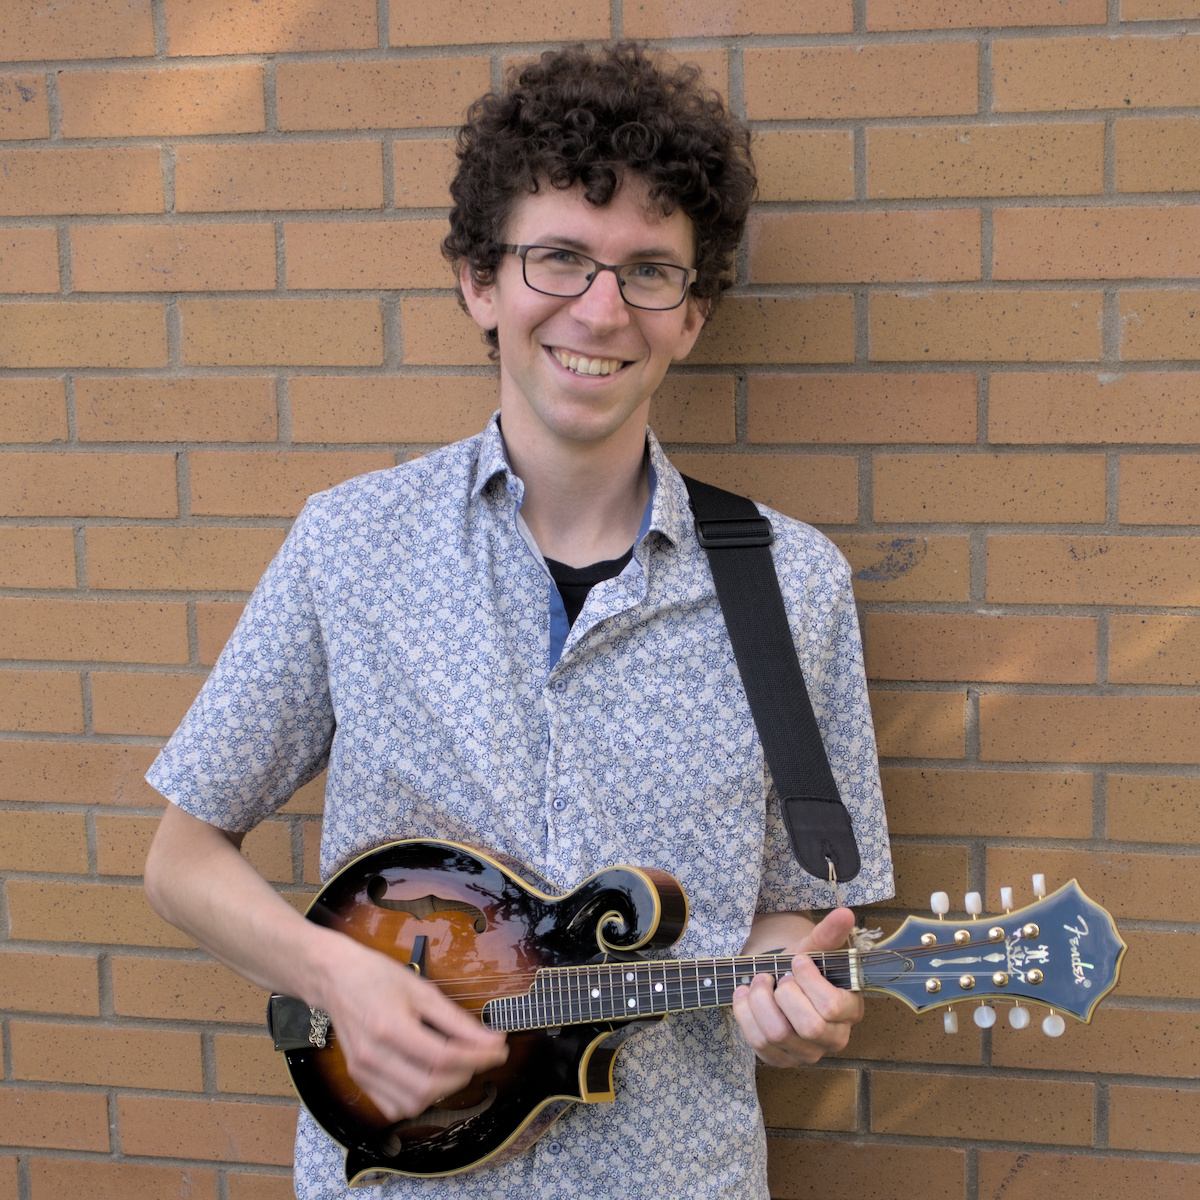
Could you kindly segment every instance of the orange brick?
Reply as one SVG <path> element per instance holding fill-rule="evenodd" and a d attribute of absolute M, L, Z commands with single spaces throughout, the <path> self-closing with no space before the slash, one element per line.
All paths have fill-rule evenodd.
<path fill-rule="evenodd" d="M 745 0 L 731 4 L 726 0 L 697 0 L 692 4 L 681 0 L 640 0 L 624 15 L 623 36 L 638 38 L 716 37 L 746 35 L 787 35 L 849 32 L 854 29 L 852 0 L 817 0 L 802 4 L 786 4 L 764 7 Z"/>
<path fill-rule="evenodd" d="M 104 453 L 56 454 L 15 452 L 0 455 L 0 514 L 12 516 L 86 516 L 171 517 L 178 514 L 174 454 L 108 454 Z"/>
<path fill-rule="evenodd" d="M 162 806 L 162 798 L 142 779 L 157 752 L 153 747 L 105 744 L 94 742 L 51 742 L 6 740 L 0 743 L 0 801 L 29 803 L 124 805 L 142 807 Z"/>
<path fill-rule="evenodd" d="M 1200 1093 L 1191 1090 L 1113 1085 L 1110 1090 L 1109 1127 L 1109 1143 L 1113 1148 L 1165 1152 L 1177 1155 L 1200 1152 Z"/>
<path fill-rule="evenodd" d="M 80 676 L 74 672 L 22 670 L 0 670 L 0 729 L 21 732 L 83 733 L 83 714 Z"/>
<path fill-rule="evenodd" d="M 268 992 L 240 978 L 220 964 L 205 960 L 182 960 L 115 955 L 111 959 L 114 1012 L 120 1016 L 207 1022 L 211 1021 L 258 1024 L 265 1019 Z"/>
<path fill-rule="evenodd" d="M 1090 1145 L 1093 1137 L 1093 1088 L 1090 1084 L 1022 1078 L 978 1077 L 889 1071 L 872 1073 L 872 1131 L 876 1133 L 1018 1141 L 1072 1145 Z"/>
<path fill-rule="evenodd" d="M 989 441 L 996 443 L 1187 443 L 1200 441 L 1200 374 L 1156 371 L 1121 374 L 1096 374 L 1092 372 L 992 373 L 989 391 Z"/>
<path fill-rule="evenodd" d="M 110 1146 L 106 1096 L 96 1092 L 66 1092 L 59 1090 L 0 1088 L 0 1123 L 11 1146 L 109 1152 Z"/>
<path fill-rule="evenodd" d="M 418 221 L 289 223 L 284 226 L 288 288 L 318 288 L 367 289 L 438 288 L 453 286 L 454 277 L 439 248 L 446 229 L 446 221 Z"/>
<path fill-rule="evenodd" d="M 759 186 L 759 199 L 763 201 L 828 201 L 853 200 L 854 194 L 853 136 L 848 130 L 780 130 L 755 132 L 753 140 L 753 151 Z"/>
<path fill-rule="evenodd" d="M 958 681 L 1023 682 L 1075 684 L 1096 682 L 1097 621 L 1080 617 L 990 616 L 967 614 L 922 614 L 878 612 L 866 616 L 867 674 L 869 678 L 920 681 Z"/>
<path fill-rule="evenodd" d="M 77 379 L 75 384 L 76 418 L 79 438 L 85 441 L 223 442 L 272 441 L 277 437 L 277 417 L 273 381 L 269 378 L 240 375 L 234 378 L 145 378 L 129 377 Z"/>
<path fill-rule="evenodd" d="M 1081 110 L 1104 108 L 1185 106 L 1200 103 L 1200 37 L 1188 36 L 1077 36 L 1053 38 L 996 39 L 992 51 L 995 104 L 996 111 Z"/>
<path fill-rule="evenodd" d="M 88 873 L 86 824 L 82 814 L 49 813 L 18 811 L 0 813 L 0 869 L 18 871 L 41 872 Z"/>
<path fill-rule="evenodd" d="M 1105 519 L 1106 463 L 1102 455 L 944 454 L 878 454 L 874 461 L 874 514 L 876 521 L 1101 522 Z"/>
<path fill-rule="evenodd" d="M 174 1090 L 199 1090 L 203 1087 L 199 1034 L 127 1028 L 116 1029 L 42 1022 L 35 1023 L 13 1022 L 10 1027 L 14 1079 Z"/>
<path fill-rule="evenodd" d="M 970 578 L 969 545 L 966 537 L 888 536 L 839 534 L 833 539 L 852 566 L 855 594 L 859 601 L 886 600 L 922 600 L 938 602 L 965 601 L 969 595 Z"/>
<path fill-rule="evenodd" d="M 18 1194 L 18 1178 L 17 1171 L 18 1161 L 15 1156 L 2 1156 L 0 1160 L 0 1195 L 7 1200 L 17 1200 Z"/>
<path fill-rule="evenodd" d="M 978 51 L 974 42 L 909 43 L 744 50 L 746 115 L 750 120 L 797 119 L 825 119 L 972 114 L 978 109 Z"/>
<path fill-rule="evenodd" d="M 154 53 L 151 0 L 65 0 L 50 6 L 17 5 L 5 14 L 4 26 L 0 30 L 0 60 L 23 60 L 148 56 Z"/>
<path fill-rule="evenodd" d="M 56 231 L 50 228 L 0 229 L 0 292 L 33 294 L 58 292 L 60 286 L 58 262 L 58 239 Z"/>
<path fill-rule="evenodd" d="M 1097 194 L 1103 191 L 1104 126 L 1099 122 L 1077 124 L 929 126 L 867 129 L 867 192 L 874 198 L 1076 195 Z"/>
<path fill-rule="evenodd" d="M 910 374 L 751 374 L 747 380 L 748 440 L 753 443 L 814 443 L 975 442 L 976 434 L 977 380 L 972 373 L 936 373 Z"/>
<path fill-rule="evenodd" d="M 291 1097 L 294 1093 L 283 1055 L 273 1049 L 272 1041 L 258 1034 L 251 1035 L 219 1034 L 214 1037 L 217 1089 L 222 1092 L 285 1096 Z"/>
<path fill-rule="evenodd" d="M 1166 1161 L 1160 1158 L 1139 1160 L 1111 1155 L 1089 1156 L 1076 1152 L 1066 1157 L 1022 1151 L 1017 1153 L 995 1151 L 979 1154 L 979 1196 L 988 1200 L 1002 1196 L 1004 1200 L 1043 1200 L 1047 1195 L 1111 1197 L 1136 1195 L 1141 1200 L 1177 1200 L 1200 1189 L 1200 1166 Z M 1122 6 L 1122 17 L 1129 5 L 1127 0 Z"/>
<path fill-rule="evenodd" d="M 53 659 L 161 663 L 185 663 L 189 660 L 186 605 L 145 602 L 46 599 L 29 600 L 10 598 L 0 600 L 0 657 L 19 659 Z"/>
<path fill-rule="evenodd" d="M 89 1016 L 99 1016 L 99 997 L 96 959 L 90 955 L 76 954 L 54 954 L 5 951 L 0 956 L 0 1009 Z"/>
<path fill-rule="evenodd" d="M 1106 279 L 1147 277 L 1190 277 L 1200 274 L 1200 206 L 1144 206 L 1109 209 L 1091 206 L 1079 208 L 998 209 L 994 215 L 994 276 L 998 279 Z"/>
<path fill-rule="evenodd" d="M 771 1196 L 777 1200 L 808 1200 L 813 1194 L 814 1180 L 821 1180 L 821 1190 L 830 1194 L 851 1195 L 863 1200 L 893 1200 L 896 1180 L 919 1179 L 923 1200 L 958 1200 L 966 1191 L 965 1151 L 930 1145 L 912 1146 L 855 1142 L 853 1146 L 826 1140 L 768 1138 L 768 1179 Z"/>
<path fill-rule="evenodd" d="M 1105 0 L 867 0 L 867 30 L 905 30 L 1086 24 L 1105 23 L 1107 16 Z"/>
<path fill-rule="evenodd" d="M 291 1173 L 284 1175 L 270 1175 L 263 1173 L 246 1173 L 229 1171 L 226 1176 L 230 1200 L 294 1200 L 294 1191 Z"/>
<path fill-rule="evenodd" d="M 751 219 L 749 233 L 750 252 L 749 279 L 750 283 L 788 283 L 910 281 L 963 281 L 980 279 L 981 234 L 979 212 L 973 209 L 949 210 L 761 214 Z"/>
<path fill-rule="evenodd" d="M 262 66 L 246 63 L 219 67 L 191 67 L 160 70 L 113 70 L 60 72 L 56 78 L 62 110 L 61 136 L 87 138 L 138 136 L 160 137 L 258 132 L 265 129 Z"/>
<path fill-rule="evenodd" d="M 853 1131 L 857 1123 L 857 1071 L 829 1068 L 800 1073 L 793 1070 L 771 1068 L 760 1065 L 757 1072 L 757 1086 L 765 1123 L 768 1127 L 812 1130 Z"/>
<path fill-rule="evenodd" d="M 118 1098 L 118 1120 L 122 1150 L 127 1154 L 189 1158 L 225 1162 L 246 1162 L 285 1165 L 291 1163 L 297 1105 L 174 1099 L 143 1098 L 125 1095 Z"/>
<path fill-rule="evenodd" d="M 74 544 L 72 529 L 62 527 L 37 527 L 3 526 L 0 530 L 0 587 L 23 588 L 72 588 L 75 583 Z"/>
<path fill-rule="evenodd" d="M 192 940 L 157 916 L 150 907 L 141 886 L 26 882 L 11 880 L 6 884 L 12 938 L 57 942 L 166 947 L 192 947 Z"/>
<path fill-rule="evenodd" d="M 449 298 L 402 298 L 400 302 L 400 319 L 404 363 L 412 365 L 488 365 L 489 360 L 480 329 L 461 309 L 456 300 Z"/>
<path fill-rule="evenodd" d="M 858 518 L 858 460 L 848 456 L 818 455 L 721 455 L 677 454 L 669 456 L 679 470 L 698 479 L 754 498 L 789 516 L 812 523 L 853 524 Z"/>
<path fill-rule="evenodd" d="M 655 393 L 651 403 L 650 424 L 661 441 L 717 444 L 735 442 L 734 380 L 726 375 L 669 373 Z"/>
<path fill-rule="evenodd" d="M 97 733 L 152 736 L 168 736 L 174 731 L 198 692 L 205 677 L 193 674 L 125 673 L 93 672 L 91 676 L 93 707 L 93 726 Z"/>
<path fill-rule="evenodd" d="M 391 452 L 351 453 L 315 452 L 194 452 L 190 453 L 191 509 L 195 515 L 240 515 L 295 516 L 309 496 L 355 476 L 395 466 L 395 456 Z"/>
<path fill-rule="evenodd" d="M 852 362 L 854 358 L 854 330 L 853 297 L 846 295 L 819 295 L 811 298 L 796 298 L 765 296 L 741 296 L 725 299 L 708 322 L 688 360 L 690 364 L 735 363 L 774 364 Z"/>
<path fill-rule="evenodd" d="M 376 141 L 349 141 L 345 142 L 306 142 L 210 145 L 190 144 L 176 150 L 176 204 L 178 211 L 225 212 L 253 210 L 362 209 L 378 208 L 383 204 L 381 144 Z"/>
<path fill-rule="evenodd" d="M 1200 121 L 1193 117 L 1116 120 L 1116 182 L 1118 190 L 1124 192 L 1154 192 L 1195 191 L 1200 184 Z"/>
<path fill-rule="evenodd" d="M 1122 935 L 1130 948 L 1123 961 L 1120 989 L 1122 996 L 1158 997 L 1172 999 L 1192 999 L 1200 997 L 1200 965 L 1190 938 L 1181 938 L 1175 931 L 1152 932 L 1123 929 Z"/>
<path fill-rule="evenodd" d="M 485 0 L 459 0 L 452 9 L 412 5 L 398 5 L 389 11 L 389 44 L 393 46 L 443 45 L 471 39 L 466 31 L 479 31 L 490 42 L 552 42 L 605 39 L 611 37 L 610 8 L 605 0 L 582 0 L 568 7 L 545 0 L 511 0 L 500 7 Z"/>
<path fill-rule="evenodd" d="M 153 146 L 118 148 L 22 149 L 0 151 L 0 215 L 75 215 L 121 213 L 158 213 L 163 211 L 163 194 L 161 152 Z"/>
<path fill-rule="evenodd" d="M 30 1159 L 31 1200 L 55 1200 L 68 1194 L 78 1200 L 217 1200 L 216 1171 L 193 1168 L 157 1167 L 134 1163 L 76 1159 L 62 1160 L 40 1156 Z"/>
<path fill-rule="evenodd" d="M 1101 1005 L 1088 1026 L 1069 1020 L 1063 1037 L 1052 1039 L 1030 1038 L 1027 1031 L 1014 1031 L 1005 1020 L 998 1021 L 993 1032 L 992 1065 L 1003 1067 L 1147 1076 L 1173 1076 L 1193 1078 L 1200 1074 L 1200 1050 L 1195 1021 L 1190 1014 L 1112 1008 Z"/>
<path fill-rule="evenodd" d="M 164 0 L 168 53 L 179 56 L 266 53 L 374 48 L 378 43 L 376 7 L 372 0 L 314 0 L 299 7 L 282 0 Z"/>
<path fill-rule="evenodd" d="M 274 230 L 268 225 L 221 225 L 195 226 L 77 226 L 71 230 L 72 280 L 76 291 L 168 291 L 272 289 L 276 283 Z"/>
<path fill-rule="evenodd" d="M 1122 0 L 1121 9 L 1121 21 L 1154 20 L 1200 17 L 1200 4 L 1195 0 Z"/>
<path fill-rule="evenodd" d="M 1200 329 L 1200 291 L 1191 290 L 1169 291 L 1139 290 L 1122 292 L 1120 296 L 1121 333 L 1121 359 L 1129 360 L 1187 359 L 1195 355 L 1197 334 Z"/>
<path fill-rule="evenodd" d="M 962 758 L 965 752 L 965 738 L 966 698 L 963 692 L 934 692 L 892 691 L 873 689 L 870 697 L 879 757 Z"/>
<path fill-rule="evenodd" d="M 882 907 L 927 913 L 931 894 L 937 890 L 963 891 L 968 877 L 968 852 L 965 846 L 948 846 L 944 843 L 932 846 L 904 843 L 892 846 L 896 885 L 896 899 L 881 902 Z"/>
<path fill-rule="evenodd" d="M 445 207 L 450 205 L 449 182 L 456 166 L 453 138 L 417 138 L 413 139 L 397 139 L 392 143 L 395 203 L 397 207 Z"/>
<path fill-rule="evenodd" d="M 215 601 L 195 604 L 200 663 L 213 666 L 236 625 L 244 609 L 243 603 Z"/>
<path fill-rule="evenodd" d="M 153 367 L 167 365 L 167 349 L 164 305 L 147 303 L 120 303 L 108 301 L 57 304 L 29 303 L 0 304 L 0 366 L 21 369 L 43 367 Z"/>
<path fill-rule="evenodd" d="M 976 1066 L 981 1063 L 981 1039 L 976 1028 L 961 1025 L 958 1037 L 946 1037 L 941 1020 L 915 1016 L 908 1006 L 882 992 L 871 991 L 867 994 L 864 1020 L 853 1031 L 847 1048 L 834 1057 L 886 1061 L 943 1063 Z"/>
<path fill-rule="evenodd" d="M 318 884 L 322 882 L 319 864 L 320 846 L 323 823 L 319 821 L 305 821 L 302 826 L 304 863 L 303 879 L 305 883 Z M 321 796 L 323 801 L 324 790 L 322 786 Z"/>
<path fill-rule="evenodd" d="M 0 139 L 8 140 L 50 137 L 49 112 L 45 76 L 39 73 L 0 73 Z"/>
<path fill-rule="evenodd" d="M 96 816 L 95 821 L 97 861 L 97 874 L 108 876 L 141 876 L 148 850 L 159 824 L 159 817 L 127 816 Z"/>
<path fill-rule="evenodd" d="M 61 380 L 37 378 L 0 378 L 0 442 L 45 442 L 66 440 L 69 435 L 67 418 L 65 389 Z"/>
<path fill-rule="evenodd" d="M 1112 537 L 1101 535 L 1012 535 L 989 537 L 987 543 L 987 601 L 997 603 L 1156 605 L 1200 605 L 1200 548 L 1193 537 Z"/>
<path fill-rule="evenodd" d="M 875 294 L 870 301 L 871 358 L 875 360 L 908 361 L 1054 361 L 1096 360 L 1102 355 L 1100 292 L 1066 291 L 957 291 L 916 294 Z"/>
<path fill-rule="evenodd" d="M 380 365 L 383 360 L 383 331 L 380 304 L 374 299 L 314 300 L 235 300 L 187 301 L 179 304 L 183 322 L 183 361 L 190 365 L 234 366 L 277 365 L 310 365 L 319 366 Z"/>
<path fill-rule="evenodd" d="M 1120 840 L 1194 844 L 1200 839 L 1200 782 L 1194 778 L 1152 775 L 1130 775 L 1110 774 L 1107 782 L 1106 815 L 1107 836 Z"/>
<path fill-rule="evenodd" d="M 984 760 L 1081 762 L 1200 763 L 1200 750 L 1188 725 L 1200 716 L 1200 701 L 1190 696 L 987 695 L 980 697 L 980 722 L 981 756 Z"/>
<path fill-rule="evenodd" d="M 268 820 L 261 823 L 246 836 L 242 849 L 246 856 L 263 876 L 270 881 L 288 883 L 293 881 L 294 874 L 292 852 L 291 822 L 278 820 Z"/>
<path fill-rule="evenodd" d="M 1090 774 L 1063 772 L 886 768 L 882 775 L 890 831 L 896 834 L 1009 837 L 1086 838 L 1091 837 L 1093 783 Z"/>
<path fill-rule="evenodd" d="M 447 443 L 479 432 L 498 405 L 498 388 L 494 378 L 474 376 L 403 377 L 329 376 L 295 376 L 290 385 L 292 435 L 294 442 L 351 443 L 386 442 Z"/>
<path fill-rule="evenodd" d="M 486 56 L 373 61 L 280 63 L 275 74 L 280 129 L 285 130 L 364 130 L 456 126 L 462 122 L 467 108 L 476 97 L 490 90 L 490 66 Z"/>
<path fill-rule="evenodd" d="M 283 541 L 284 530 L 259 528 L 225 528 L 208 526 L 197 528 L 95 528 L 87 530 L 88 580 L 93 587 L 177 590 L 252 590 L 268 563 Z"/>
<path fill-rule="evenodd" d="M 1200 504 L 1195 491 L 1200 482 L 1200 456 L 1122 455 L 1120 462 L 1120 521 L 1124 524 L 1155 524 L 1178 525 L 1193 523 L 1200 517 Z"/>

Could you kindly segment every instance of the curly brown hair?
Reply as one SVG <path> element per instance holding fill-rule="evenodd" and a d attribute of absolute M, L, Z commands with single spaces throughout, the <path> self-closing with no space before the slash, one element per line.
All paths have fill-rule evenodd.
<path fill-rule="evenodd" d="M 507 222 L 514 203 L 546 183 L 561 190 L 582 184 L 585 200 L 599 207 L 610 202 L 627 173 L 635 173 L 647 183 L 649 198 L 666 216 L 679 209 L 692 221 L 696 245 L 696 278 L 690 292 L 708 311 L 731 282 L 732 261 L 757 187 L 747 128 L 728 112 L 718 93 L 701 85 L 699 67 L 655 62 L 639 44 L 624 42 L 597 51 L 578 45 L 547 53 L 511 76 L 502 94 L 488 93 L 473 103 L 457 138 L 458 167 L 451 185 L 453 205 L 443 253 L 457 272 L 466 261 L 478 286 L 490 286 L 503 255 Z M 495 329 L 485 335 L 493 350 L 499 344 Z"/>

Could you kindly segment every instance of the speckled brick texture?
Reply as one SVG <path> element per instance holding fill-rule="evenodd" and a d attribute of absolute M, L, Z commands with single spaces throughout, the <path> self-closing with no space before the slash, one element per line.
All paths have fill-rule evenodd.
<path fill-rule="evenodd" d="M 960 920 L 967 889 L 995 913 L 1005 884 L 1025 903 L 1034 870 L 1055 886 L 1073 877 L 1115 916 L 1130 947 L 1115 996 L 1055 1042 L 1033 1028 L 980 1030 L 960 1003 L 960 1034 L 879 995 L 846 1051 L 804 1073 L 761 1072 L 773 1198 L 850 1195 L 868 1200 L 1038 1200 L 1047 1195 L 1173 1200 L 1199 1193 L 1200 749 L 1200 19 L 1198 0 L 518 0 L 433 6 L 379 0 L 64 0 L 7 6 L 0 24 L 0 1200 L 285 1200 L 295 1100 L 261 1027 L 265 994 L 208 959 L 149 910 L 139 883 L 162 800 L 141 777 L 218 655 L 258 577 L 309 493 L 475 432 L 495 406 L 495 371 L 440 258 L 456 125 L 468 103 L 511 67 L 562 41 L 632 36 L 699 69 L 753 130 L 760 190 L 731 291 L 652 406 L 653 425 L 678 465 L 823 527 L 854 572 L 896 860 L 898 896 L 865 917 L 889 932 L 945 889 Z M 318 777 L 245 841 L 246 855 L 301 908 L 316 886 L 323 781 Z"/>

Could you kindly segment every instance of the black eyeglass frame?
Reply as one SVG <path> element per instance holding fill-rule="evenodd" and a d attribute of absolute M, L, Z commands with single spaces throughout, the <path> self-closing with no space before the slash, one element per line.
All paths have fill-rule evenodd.
<path fill-rule="evenodd" d="M 630 306 L 645 311 L 671 311 L 681 306 L 688 297 L 688 290 L 697 278 L 697 269 L 683 267 L 678 264 L 644 260 L 614 265 L 603 263 L 593 257 L 566 247 L 541 244 L 501 244 L 500 248 L 505 252 L 514 254 L 521 259 L 523 280 L 529 288 L 540 294 L 554 296 L 558 298 L 578 298 L 587 292 L 602 271 L 612 271 L 616 278 L 623 301 Z M 527 253 L 534 249 L 550 250 L 573 254 L 582 260 L 593 263 L 596 268 L 581 291 L 569 295 L 547 292 L 530 284 L 527 275 Z M 662 308 L 640 305 L 628 299 L 620 272 L 628 268 L 649 265 L 658 266 L 685 273 L 685 280 L 680 298 L 676 303 Z"/>

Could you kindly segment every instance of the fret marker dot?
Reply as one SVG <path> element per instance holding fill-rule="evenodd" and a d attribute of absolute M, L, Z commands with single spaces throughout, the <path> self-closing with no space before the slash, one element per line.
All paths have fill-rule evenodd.
<path fill-rule="evenodd" d="M 637 1006 L 637 1002 L 636 998 L 630 998 L 628 1001 L 628 1005 L 630 1008 L 634 1008 Z"/>
<path fill-rule="evenodd" d="M 627 982 L 633 982 L 635 978 L 635 974 L 631 971 L 627 972 L 625 978 Z"/>
<path fill-rule="evenodd" d="M 745 975 L 741 977 L 741 983 L 746 984 L 750 983 L 750 977 Z"/>
<path fill-rule="evenodd" d="M 654 991 L 659 992 L 663 991 L 663 983 L 656 983 L 654 986 Z"/>
<path fill-rule="evenodd" d="M 709 978 L 705 978 L 703 981 L 703 987 L 712 987 L 712 980 Z"/>
<path fill-rule="evenodd" d="M 593 988 L 591 991 L 592 998 L 600 998 L 601 993 L 599 988 Z"/>

